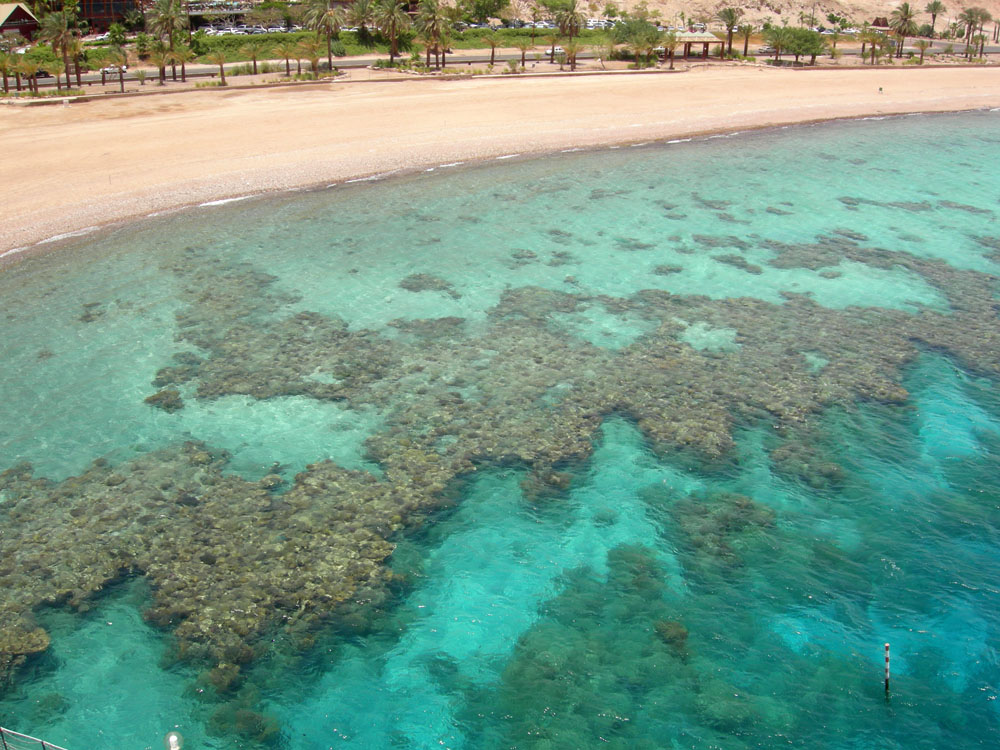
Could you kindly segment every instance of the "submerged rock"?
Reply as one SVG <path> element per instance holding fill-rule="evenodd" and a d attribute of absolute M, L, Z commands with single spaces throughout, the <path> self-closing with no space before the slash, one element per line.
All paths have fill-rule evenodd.
<path fill-rule="evenodd" d="M 184 404 L 183 400 L 179 391 L 175 389 L 164 389 L 144 399 L 145 403 L 170 413 L 175 412 L 183 408 Z"/>

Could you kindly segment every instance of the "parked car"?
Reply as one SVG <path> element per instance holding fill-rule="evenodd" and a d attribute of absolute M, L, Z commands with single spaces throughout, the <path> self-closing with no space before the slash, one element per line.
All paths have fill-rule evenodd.
<path fill-rule="evenodd" d="M 119 66 L 115 65 L 111 65 L 105 67 L 101 69 L 103 73 L 108 74 L 115 74 L 127 72 L 128 68 L 128 65 L 122 65 L 119 72 Z"/>
<path fill-rule="evenodd" d="M 758 48 L 758 53 L 763 54 L 772 54 L 776 51 L 774 47 L 769 45 L 765 45 Z"/>

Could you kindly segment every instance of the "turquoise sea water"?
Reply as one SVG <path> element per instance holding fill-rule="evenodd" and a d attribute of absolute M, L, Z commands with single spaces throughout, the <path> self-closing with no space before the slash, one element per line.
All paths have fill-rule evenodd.
<path fill-rule="evenodd" d="M 4 326 L 0 396 L 0 724 L 68 748 L 154 748 L 175 728 L 192 748 L 804 748 L 980 748 L 1000 744 L 1000 323 L 998 319 L 1000 114 L 986 112 L 838 123 L 433 171 L 198 209 L 98 234 L 0 271 Z M 893 648 L 892 694 L 883 692 L 883 645 Z"/>

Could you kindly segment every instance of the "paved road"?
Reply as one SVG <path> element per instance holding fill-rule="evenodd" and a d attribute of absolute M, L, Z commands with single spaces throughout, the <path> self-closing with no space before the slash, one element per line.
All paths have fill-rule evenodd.
<path fill-rule="evenodd" d="M 447 64 L 487 65 L 490 59 L 490 53 L 471 52 L 447 55 Z M 386 60 L 385 55 L 377 56 L 334 59 L 335 67 L 342 69 L 356 69 L 369 67 L 377 60 Z M 195 78 L 210 78 L 218 75 L 218 66 L 212 65 L 194 64 L 187 66 L 187 76 Z M 957 55 L 964 51 L 964 43 L 936 40 L 933 46 L 927 50 L 927 55 L 938 53 L 950 43 Z M 508 60 L 521 60 L 521 53 L 498 53 L 494 57 L 498 68 L 505 66 Z M 84 85 L 98 84 L 102 81 L 99 73 L 90 73 L 82 75 L 81 79 Z M 55 78 L 41 78 L 38 85 L 47 88 L 55 88 Z M 598 53 L 590 51 L 579 54 L 579 59 L 595 59 Z M 985 50 L 987 54 L 1000 54 L 1000 45 L 992 46 L 988 45 Z M 117 74 L 109 74 L 106 79 L 109 86 L 118 83 Z M 148 71 L 146 81 L 155 83 L 157 79 L 156 71 Z M 529 68 L 539 51 L 529 53 L 526 58 Z M 133 71 L 125 74 L 126 82 L 133 82 L 137 80 Z M 858 50 L 845 51 L 845 56 L 852 57 L 857 55 Z M 235 63 L 227 65 L 227 74 L 231 68 L 247 63 Z M 271 60 L 271 65 L 278 64 L 283 68 L 283 61 Z M 549 55 L 542 53 L 540 60 L 547 61 Z M 758 55 L 758 59 L 764 59 L 773 55 Z M 782 60 L 791 60 L 791 56 L 783 55 Z M 696 61 L 701 58 L 691 57 L 690 61 Z M 906 52 L 912 51 L 908 45 Z"/>

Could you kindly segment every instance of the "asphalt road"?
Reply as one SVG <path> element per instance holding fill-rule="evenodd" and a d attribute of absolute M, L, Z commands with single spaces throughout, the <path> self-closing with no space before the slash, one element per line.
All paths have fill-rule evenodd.
<path fill-rule="evenodd" d="M 447 57 L 448 64 L 484 65 L 489 63 L 490 53 L 451 53 Z M 335 67 L 341 69 L 369 68 L 376 60 L 386 59 L 384 55 L 333 60 Z M 198 64 L 187 65 L 187 76 L 194 78 L 210 78 L 218 75 L 218 66 Z M 964 49 L 964 42 L 946 42 L 938 39 L 927 52 L 928 55 L 938 53 L 950 43 L 959 55 Z M 497 66 L 502 67 L 510 60 L 521 60 L 520 52 L 503 54 L 498 52 L 495 57 Z M 81 80 L 84 85 L 100 84 L 101 80 L 101 73 L 88 73 L 82 75 Z M 39 83 L 40 87 L 55 88 L 55 78 L 40 78 Z M 985 49 L 987 54 L 1000 54 L 1000 45 L 989 45 Z M 594 59 L 598 54 L 592 51 L 579 54 L 579 59 Z M 106 79 L 108 86 L 118 82 L 117 74 L 108 74 Z M 148 71 L 146 81 L 155 83 L 157 79 L 155 71 Z M 125 74 L 125 81 L 130 82 L 137 80 L 133 71 Z M 526 58 L 527 65 L 535 61 L 536 52 L 532 52 Z M 227 74 L 230 68 L 247 63 L 235 63 L 227 65 Z M 846 56 L 857 56 L 857 50 L 847 51 Z M 792 60 L 790 55 L 782 55 L 782 60 Z M 547 61 L 549 55 L 543 54 L 540 60 Z M 758 59 L 774 56 L 758 54 Z M 696 61 L 701 58 L 693 57 L 689 60 Z M 171 72 L 168 68 L 168 79 Z M 272 65 L 279 61 L 271 61 Z M 909 46 L 906 51 L 912 51 Z M 323 57 L 321 63 L 326 61 Z"/>

